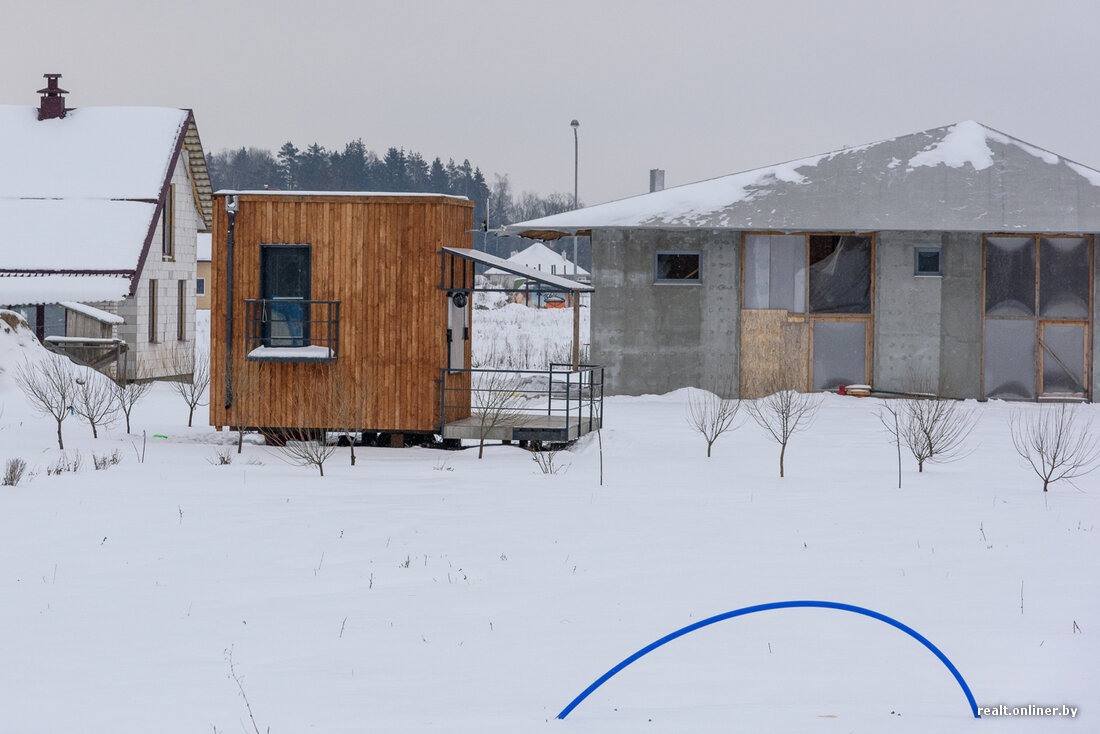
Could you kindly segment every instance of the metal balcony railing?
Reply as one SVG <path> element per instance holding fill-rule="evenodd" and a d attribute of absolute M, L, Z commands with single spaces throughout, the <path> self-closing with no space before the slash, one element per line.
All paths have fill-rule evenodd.
<path fill-rule="evenodd" d="M 247 361 L 299 362 L 332 362 L 338 357 L 340 301 L 328 301 L 285 299 L 246 299 L 246 339 Z"/>

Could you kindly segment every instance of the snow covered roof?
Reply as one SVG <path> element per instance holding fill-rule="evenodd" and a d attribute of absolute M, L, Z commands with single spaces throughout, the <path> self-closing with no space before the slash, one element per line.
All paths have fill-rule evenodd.
<path fill-rule="evenodd" d="M 711 229 L 758 229 L 792 231 L 843 231 L 906 230 L 1075 233 L 1100 231 L 1100 171 L 1083 166 L 971 120 L 909 135 L 677 187 L 508 226 L 502 232 L 546 239 L 602 228 Z"/>
<path fill-rule="evenodd" d="M 507 262 L 533 270 L 549 273 L 572 276 L 574 272 L 573 263 L 541 242 L 537 242 L 507 258 Z M 506 272 L 498 268 L 492 268 L 484 272 L 485 275 L 500 275 Z M 587 270 L 578 266 L 575 273 L 579 276 L 591 275 Z"/>
<path fill-rule="evenodd" d="M 239 190 L 221 189 L 213 193 L 217 195 L 264 196 L 298 196 L 321 197 L 327 196 L 342 197 L 399 197 L 403 198 L 426 197 L 447 198 L 466 201 L 469 197 L 449 194 L 426 192 L 393 192 L 371 191 L 311 191 L 266 189 L 258 190 Z"/>
<path fill-rule="evenodd" d="M 186 160 L 194 173 L 205 166 L 200 152 L 191 151 L 198 137 L 190 111 L 182 109 L 131 107 L 90 107 L 73 109 L 64 117 L 39 121 L 36 107 L 0 105 L 0 303 L 45 303 L 61 301 L 118 300 L 129 294 L 151 239 L 159 203 L 163 200 L 174 161 L 188 140 Z M 210 190 L 208 184 L 196 179 L 196 189 Z M 206 215 L 197 193 L 196 206 Z"/>
<path fill-rule="evenodd" d="M 520 276 L 563 292 L 593 292 L 593 287 L 568 278 L 552 274 L 548 271 L 539 271 L 521 266 L 499 257 L 483 252 L 466 248 L 442 247 L 443 251 L 465 259 L 493 266 L 501 271 Z"/>
<path fill-rule="evenodd" d="M 124 323 L 124 319 L 116 314 L 82 303 L 69 301 L 64 301 L 58 304 L 69 310 L 75 311 L 106 324 L 120 324 Z"/>

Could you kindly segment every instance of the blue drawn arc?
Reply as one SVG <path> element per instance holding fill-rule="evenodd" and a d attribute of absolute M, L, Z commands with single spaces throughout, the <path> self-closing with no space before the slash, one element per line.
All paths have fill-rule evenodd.
<path fill-rule="evenodd" d="M 827 601 L 800 600 L 770 603 L 746 607 L 710 617 L 682 628 L 653 642 L 622 661 L 594 682 L 563 709 L 556 718 L 563 719 L 587 697 L 616 674 L 645 655 L 677 638 L 707 626 L 732 618 L 749 614 L 777 609 L 806 607 L 835 609 L 855 613 L 876 619 L 899 629 L 917 640 L 932 652 L 950 671 L 962 689 L 968 701 L 974 718 L 981 718 L 973 694 L 958 670 L 944 654 L 926 638 L 908 626 L 890 617 L 863 607 Z"/>

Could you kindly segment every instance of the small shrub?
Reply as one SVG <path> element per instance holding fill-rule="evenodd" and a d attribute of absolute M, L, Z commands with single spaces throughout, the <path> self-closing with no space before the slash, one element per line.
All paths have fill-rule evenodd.
<path fill-rule="evenodd" d="M 78 451 L 71 456 L 63 451 L 56 462 L 47 468 L 47 476 L 58 475 L 66 472 L 77 473 L 80 469 L 82 465 L 82 456 Z"/>
<path fill-rule="evenodd" d="M 112 453 L 101 455 L 93 454 L 93 463 L 95 470 L 104 470 L 112 466 L 118 465 L 121 460 L 120 450 L 116 449 Z"/>
<path fill-rule="evenodd" d="M 530 444 L 530 450 L 532 454 L 532 458 L 544 474 L 556 474 L 563 473 L 569 468 L 570 464 L 562 464 L 558 463 L 557 458 L 561 450 L 561 445 L 548 442 L 535 441 Z"/>
<path fill-rule="evenodd" d="M 18 458 L 9 459 L 6 463 L 2 483 L 3 486 L 17 486 L 23 477 L 26 469 L 26 463 L 22 458 Z"/>
<path fill-rule="evenodd" d="M 217 449 L 212 457 L 208 459 L 208 462 L 213 465 L 219 466 L 224 465 L 231 465 L 233 460 L 233 452 L 231 448 L 226 447 Z"/>

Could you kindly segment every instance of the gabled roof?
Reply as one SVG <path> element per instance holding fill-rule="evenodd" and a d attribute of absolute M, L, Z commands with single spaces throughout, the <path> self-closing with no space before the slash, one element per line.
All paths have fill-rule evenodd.
<path fill-rule="evenodd" d="M 509 263 L 533 270 L 561 275 L 572 276 L 574 272 L 573 263 L 541 242 L 537 242 L 507 258 Z M 497 275 L 505 273 L 497 267 L 485 271 L 484 275 Z M 586 270 L 578 266 L 575 271 L 578 276 L 591 274 Z"/>
<path fill-rule="evenodd" d="M 968 121 L 866 145 L 841 150 L 507 226 L 502 232 L 545 239 L 604 228 L 708 229 L 749 229 L 794 231 L 845 231 L 906 230 L 1075 233 L 1100 231 L 1100 171 L 1079 164 L 972 121 Z"/>
<path fill-rule="evenodd" d="M 206 219 L 210 211 L 210 188 L 200 147 L 196 156 L 189 148 L 200 145 L 190 110 L 134 107 L 92 107 L 72 109 L 65 117 L 38 121 L 36 107 L 0 106 L 0 303 L 39 303 L 66 300 L 118 300 L 132 293 L 140 274 L 168 189 L 174 160 L 186 147 L 196 205 Z"/>

